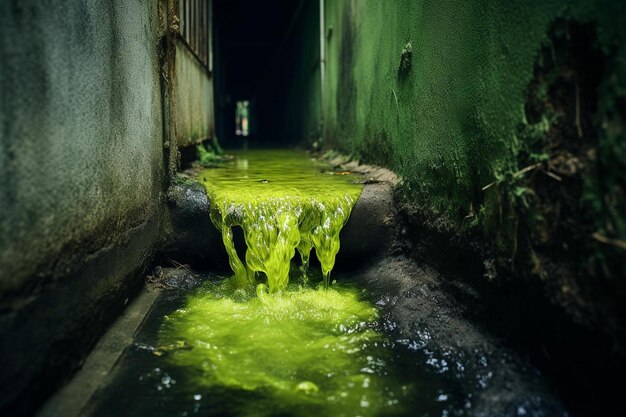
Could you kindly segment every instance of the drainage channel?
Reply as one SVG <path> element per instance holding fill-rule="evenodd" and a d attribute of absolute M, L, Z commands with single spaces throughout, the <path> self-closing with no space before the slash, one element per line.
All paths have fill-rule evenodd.
<path fill-rule="evenodd" d="M 338 235 L 347 215 L 332 226 L 332 221 L 310 207 L 328 207 L 345 215 L 346 206 L 336 205 L 337 193 L 351 192 L 354 181 L 362 182 L 363 176 L 353 176 L 350 170 L 334 170 L 311 161 L 309 174 L 324 181 L 319 201 L 305 191 L 298 200 L 280 193 L 273 196 L 284 201 L 280 207 L 268 206 L 254 213 L 254 204 L 263 204 L 263 187 L 285 180 L 253 166 L 256 161 L 271 165 L 291 160 L 287 153 L 259 154 L 257 160 L 240 158 L 232 172 L 207 171 L 199 173 L 200 182 L 216 183 L 215 173 L 237 188 L 254 181 L 254 192 L 228 194 L 228 199 L 208 187 L 208 210 L 227 247 L 231 274 L 199 273 L 185 267 L 158 269 L 151 285 L 161 288 L 158 297 L 143 295 L 155 303 L 144 302 L 145 320 L 121 327 L 127 333 L 109 332 L 93 354 L 108 365 L 86 366 L 66 389 L 46 406 L 41 415 L 53 415 L 79 393 L 86 400 L 72 405 L 75 414 L 90 417 L 117 415 L 134 416 L 308 416 L 314 414 L 344 416 L 567 415 L 537 371 L 495 339 L 464 318 L 463 310 L 440 288 L 441 276 L 392 250 L 389 214 L 392 210 L 389 184 L 370 178 L 352 212 L 352 216 L 342 232 L 337 267 L 328 278 L 333 265 L 315 256 L 307 263 L 309 249 L 335 248 L 316 235 L 315 227 L 326 224 L 328 232 Z M 191 224 L 196 216 L 208 216 L 207 210 L 199 210 L 187 201 L 190 194 L 184 190 L 177 193 L 175 216 L 185 217 L 178 225 Z M 215 232 L 203 241 L 188 243 L 190 250 L 215 246 Z M 312 179 L 296 171 L 302 162 L 285 164 L 298 183 Z M 244 227 L 244 242 L 238 242 L 229 231 L 235 225 Z M 261 236 L 252 236 L 250 229 L 264 227 Z M 378 240 L 386 244 L 369 246 L 363 240 Z M 100 382 L 85 387 L 80 381 L 91 380 Z M 255 253 L 247 254 L 253 244 L 259 245 Z M 126 346 L 107 352 L 107 346 Z M 289 190 L 293 182 L 279 188 Z M 272 250 L 261 251 L 263 244 Z"/>

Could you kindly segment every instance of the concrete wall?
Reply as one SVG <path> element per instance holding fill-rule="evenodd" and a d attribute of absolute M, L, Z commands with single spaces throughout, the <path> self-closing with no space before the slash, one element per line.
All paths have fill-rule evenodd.
<path fill-rule="evenodd" d="M 214 131 L 213 122 L 213 98 L 212 94 L 213 80 L 209 77 L 206 69 L 202 67 L 186 46 L 180 42 L 176 42 L 176 91 L 175 104 L 176 128 L 178 145 L 183 147 L 198 143 L 212 136 Z"/>
<path fill-rule="evenodd" d="M 161 24 L 156 2 L 146 0 L 130 1 L 4 1 L 0 5 L 0 300 L 0 355 L 3 370 L 0 374 L 0 415 L 28 414 L 78 363 L 110 321 L 142 283 L 140 273 L 154 252 L 162 213 L 161 192 L 164 188 L 163 137 L 159 59 Z"/>

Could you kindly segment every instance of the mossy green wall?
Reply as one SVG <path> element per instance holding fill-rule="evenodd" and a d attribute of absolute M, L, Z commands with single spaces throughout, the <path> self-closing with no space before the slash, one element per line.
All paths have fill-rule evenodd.
<path fill-rule="evenodd" d="M 16 291 L 27 284 L 36 286 L 44 271 L 57 268 L 59 274 L 71 269 L 81 257 L 113 243 L 116 237 L 150 218 L 155 218 L 160 206 L 156 196 L 163 186 L 163 149 L 158 38 L 159 23 L 156 5 L 146 0 L 130 6 L 120 2 L 100 5 L 75 0 L 71 7 L 56 1 L 45 7 L 34 3 L 3 5 L 0 10 L 2 35 L 0 77 L 0 121 L 0 263 L 3 273 L 0 279 L 0 294 Z"/>
<path fill-rule="evenodd" d="M 547 120 L 548 125 L 533 124 L 527 120 L 529 86 L 536 82 L 537 68 L 549 71 L 540 58 L 550 47 L 555 57 L 567 56 L 568 51 L 555 50 L 554 29 L 559 21 L 592 28 L 592 47 L 599 52 L 602 62 L 585 62 L 582 67 L 583 75 L 601 67 L 599 83 L 580 97 L 592 97 L 597 103 L 582 103 L 583 112 L 589 110 L 584 135 L 563 137 L 573 141 L 590 141 L 594 155 L 588 156 L 589 165 L 578 179 L 564 181 L 562 190 L 575 198 L 567 202 L 574 213 L 566 220 L 570 231 L 584 225 L 572 240 L 561 245 L 559 233 L 552 231 L 544 252 L 555 260 L 570 258 L 578 281 L 564 281 L 554 286 L 560 297 L 587 306 L 603 304 L 602 297 L 588 294 L 624 294 L 624 246 L 626 239 L 626 142 L 625 138 L 626 88 L 626 15 L 622 1 L 542 0 L 523 1 L 495 0 L 471 1 L 449 0 L 434 2 L 414 0 L 328 0 L 324 1 L 326 64 L 322 103 L 324 147 L 337 148 L 362 160 L 390 166 L 402 177 L 402 191 L 427 222 L 439 230 L 476 234 L 512 262 L 520 245 L 526 244 L 527 270 L 534 269 L 537 236 L 542 230 L 533 221 L 544 214 L 528 203 L 538 199 L 523 170 L 529 166 L 528 130 L 550 132 L 565 123 Z M 319 77 L 307 71 L 294 86 L 300 94 L 321 94 L 311 87 Z M 550 200 L 549 184 L 539 200 L 555 213 L 563 201 Z M 317 97 L 312 96 L 304 117 L 319 122 Z M 303 47 L 319 52 L 319 34 L 306 34 Z M 410 67 L 401 69 L 402 51 L 411 48 Z M 547 161 L 539 171 L 549 171 Z M 551 226 L 545 216 L 542 227 Z M 572 113 L 564 115 L 574 124 Z M 601 242 L 603 236 L 614 240 Z M 549 106 L 551 97 L 543 97 Z M 309 19 L 319 18 L 311 12 Z M 309 119 L 303 124 L 313 126 Z"/>
<path fill-rule="evenodd" d="M 429 2 L 408 0 L 390 1 L 347 0 L 343 1 L 326 1 L 326 30 L 333 30 L 327 42 L 327 61 L 324 107 L 325 137 L 330 144 L 373 161 L 387 163 L 402 175 L 407 188 L 432 211 L 457 222 L 470 212 L 470 207 L 482 201 L 482 186 L 492 182 L 497 171 L 515 169 L 517 147 L 516 128 L 524 119 L 523 105 L 526 87 L 531 80 L 537 55 L 551 23 L 559 17 L 573 16 L 586 20 L 600 19 L 600 31 L 607 43 L 614 40 L 617 24 L 607 20 L 616 17 L 605 5 L 579 4 L 572 6 L 562 0 L 517 2 L 503 1 L 455 1 Z M 405 74 L 398 73 L 402 49 L 409 41 L 412 45 L 411 69 Z"/>
<path fill-rule="evenodd" d="M 597 118 L 607 122 L 597 122 L 600 157 L 606 168 L 600 181 L 610 186 L 624 183 L 623 108 L 626 53 L 623 47 L 626 23 L 623 8 L 618 1 L 482 1 L 474 2 L 454 1 L 432 2 L 405 0 L 391 1 L 341 0 L 325 2 L 325 81 L 323 89 L 319 89 L 319 65 L 307 55 L 319 54 L 319 42 L 317 2 L 309 0 L 306 21 L 300 27 L 302 58 L 295 66 L 292 96 L 302 97 L 292 114 L 305 109 L 300 138 L 311 141 L 316 138 L 315 126 L 322 122 L 325 147 L 335 147 L 368 161 L 390 166 L 402 176 L 405 191 L 425 212 L 453 228 L 472 226 L 482 222 L 484 231 L 493 232 L 490 224 L 500 211 L 501 199 L 492 198 L 482 188 L 500 177 L 523 169 L 518 153 L 525 145 L 518 129 L 527 124 L 524 108 L 528 87 L 532 80 L 541 48 L 549 44 L 549 31 L 556 20 L 575 21 L 592 25 L 596 34 L 595 45 L 607 58 L 607 68 L 599 88 Z M 400 70 L 402 50 L 410 43 L 412 48 L 409 70 Z M 599 190 L 605 185 L 594 183 L 588 191 L 588 200 L 600 199 Z M 617 235 L 626 238 L 623 217 Z M 318 111 L 320 91 L 323 91 L 321 118 Z"/>
<path fill-rule="evenodd" d="M 165 214 L 163 193 L 166 182 L 161 91 L 160 40 L 166 27 L 156 1 L 38 1 L 0 2 L 0 358 L 3 370 L 0 376 L 0 415 L 30 415 L 43 399 L 76 367 L 101 334 L 143 283 L 142 272 L 163 237 L 159 234 Z"/>

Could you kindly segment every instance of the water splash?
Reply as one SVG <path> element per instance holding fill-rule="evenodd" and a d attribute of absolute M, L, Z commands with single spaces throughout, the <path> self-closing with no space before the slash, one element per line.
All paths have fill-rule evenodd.
<path fill-rule="evenodd" d="M 330 276 L 340 245 L 339 234 L 360 194 L 362 186 L 354 183 L 350 176 L 334 175 L 323 164 L 297 151 L 251 151 L 237 155 L 236 159 L 229 167 L 222 169 L 208 169 L 200 173 L 199 180 L 205 187 L 212 202 L 211 217 L 213 224 L 220 230 L 234 276 L 233 282 L 239 289 L 257 284 L 259 272 L 266 277 L 270 293 L 278 292 L 287 288 L 291 260 L 297 249 L 303 262 L 303 269 L 305 273 L 313 248 L 321 265 L 325 286 L 329 284 Z M 237 254 L 233 238 L 233 229 L 237 226 L 242 227 L 247 248 L 244 261 Z"/>
<path fill-rule="evenodd" d="M 231 391 L 241 397 L 253 392 L 254 400 L 233 402 L 229 407 L 229 414 L 244 416 L 271 416 L 279 409 L 286 415 L 300 416 L 321 415 L 370 417 L 405 412 L 406 401 L 416 395 L 416 386 L 403 383 L 388 375 L 391 352 L 380 348 L 386 340 L 376 327 L 378 313 L 374 307 L 360 299 L 360 291 L 340 285 L 327 289 L 299 287 L 290 283 L 288 290 L 275 294 L 260 291 L 257 297 L 252 290 L 236 290 L 223 283 L 207 283 L 191 294 L 184 307 L 167 316 L 159 333 L 160 342 L 165 345 L 182 340 L 190 341 L 190 349 L 178 349 L 165 357 L 169 362 L 186 370 L 196 392 L 210 393 Z"/>

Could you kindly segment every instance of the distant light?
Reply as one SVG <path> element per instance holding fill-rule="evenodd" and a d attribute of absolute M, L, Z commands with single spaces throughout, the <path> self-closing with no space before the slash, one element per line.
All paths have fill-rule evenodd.
<path fill-rule="evenodd" d="M 250 132 L 250 102 L 247 100 L 243 100 L 241 101 L 237 101 L 236 106 L 236 118 L 235 123 L 236 128 L 235 133 L 238 136 L 248 136 Z"/>

